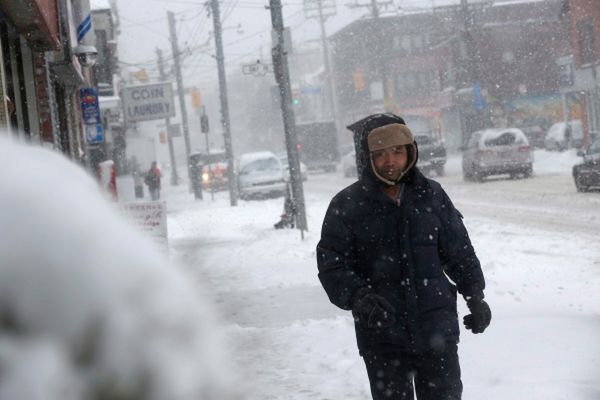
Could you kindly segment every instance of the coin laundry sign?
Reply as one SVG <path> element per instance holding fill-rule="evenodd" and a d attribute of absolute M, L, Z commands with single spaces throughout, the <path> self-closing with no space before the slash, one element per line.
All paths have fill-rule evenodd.
<path fill-rule="evenodd" d="M 128 122 L 144 121 L 149 120 L 162 119 L 175 116 L 172 86 L 170 82 L 166 83 L 162 83 L 149 85 L 125 87 L 122 91 L 122 97 L 125 116 Z"/>

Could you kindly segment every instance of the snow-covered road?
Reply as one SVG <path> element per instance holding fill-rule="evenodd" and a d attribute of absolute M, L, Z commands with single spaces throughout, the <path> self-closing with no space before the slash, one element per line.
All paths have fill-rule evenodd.
<path fill-rule="evenodd" d="M 486 399 L 544 400 L 553 399 L 600 399 L 600 234 L 600 193 L 577 194 L 569 174 L 574 155 L 541 152 L 536 154 L 535 175 L 532 179 L 514 181 L 494 179 L 481 184 L 463 182 L 460 173 L 460 159 L 451 157 L 446 176 L 439 179 L 463 215 L 486 275 L 488 286 L 486 294 L 494 313 L 491 327 L 483 336 L 463 332 L 459 349 L 462 362 L 465 400 Z M 222 316 L 229 347 L 243 377 L 242 382 L 247 399 L 369 399 L 368 381 L 355 344 L 351 316 L 330 304 L 316 277 L 315 249 L 324 212 L 332 195 L 352 181 L 336 174 L 311 175 L 305 185 L 309 230 L 303 242 L 296 230 L 275 231 L 272 227 L 282 209 L 282 199 L 241 202 L 237 208 L 229 207 L 228 193 L 218 193 L 214 201 L 194 202 L 184 188 L 167 188 L 171 256 L 190 270 L 199 283 L 213 291 L 218 309 Z M 464 315 L 465 308 L 461 301 L 459 311 Z"/>

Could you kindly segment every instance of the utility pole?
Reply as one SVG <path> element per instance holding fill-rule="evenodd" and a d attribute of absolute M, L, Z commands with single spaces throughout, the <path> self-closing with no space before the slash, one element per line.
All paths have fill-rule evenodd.
<path fill-rule="evenodd" d="M 191 171 L 189 129 L 186 106 L 185 103 L 185 95 L 183 86 L 180 59 L 180 54 L 177 40 L 175 24 L 175 17 L 173 12 L 167 11 L 169 24 L 171 44 L 177 83 L 178 94 L 180 103 L 182 126 L 184 138 L 186 154 L 186 163 L 188 167 L 188 177 L 191 181 L 193 175 Z"/>
<path fill-rule="evenodd" d="M 328 97 L 331 115 L 332 118 L 335 123 L 337 131 L 339 126 L 337 104 L 335 94 L 335 88 L 332 71 L 330 55 L 325 26 L 325 22 L 328 17 L 336 14 L 335 10 L 328 12 L 325 11 L 323 4 L 324 0 L 305 0 L 304 4 L 306 16 L 310 18 L 314 17 L 307 12 L 312 11 L 311 3 L 316 1 L 317 11 L 317 17 L 320 25 L 323 54 L 323 58 L 325 70 L 326 81 L 328 88 Z M 335 3 L 333 3 L 333 7 L 335 7 Z"/>
<path fill-rule="evenodd" d="M 171 184 L 176 187 L 178 183 L 178 178 L 177 169 L 174 151 L 173 142 L 171 134 L 170 118 L 168 116 L 165 120 L 166 131 L 171 165 Z M 162 50 L 158 48 L 156 50 L 159 74 L 159 78 L 162 82 L 166 81 L 166 75 L 164 69 L 164 63 L 162 54 Z"/>
<path fill-rule="evenodd" d="M 461 61 L 460 86 L 471 90 L 472 96 L 468 97 L 470 105 L 469 107 L 464 107 L 461 118 L 461 122 L 463 134 L 463 145 L 465 145 L 471 133 L 484 128 L 487 124 L 484 114 L 485 102 L 480 85 L 480 80 L 476 58 L 475 45 L 472 34 L 475 27 L 475 23 L 474 12 L 469 4 L 468 0 L 461 0 L 459 7 L 460 21 L 460 39 L 461 53 L 460 57 Z M 482 2 L 481 6 L 486 5 Z"/>
<path fill-rule="evenodd" d="M 297 226 L 302 232 L 307 229 L 307 223 L 302 182 L 300 172 L 300 167 L 299 158 L 296 146 L 298 142 L 295 127 L 295 119 L 292 107 L 292 100 L 289 71 L 287 60 L 287 55 L 284 48 L 284 29 L 281 0 L 270 0 L 270 7 L 273 31 L 276 41 L 273 45 L 272 51 L 272 55 L 275 77 L 278 84 L 281 98 L 281 105 L 289 164 L 290 168 L 290 178 L 292 189 L 292 196 L 297 208 Z"/>
<path fill-rule="evenodd" d="M 211 6 L 213 19 L 215 42 L 217 57 L 220 97 L 224 141 L 228 166 L 227 169 L 229 192 L 230 192 L 230 202 L 231 206 L 237 206 L 237 192 L 236 179 L 234 173 L 233 153 L 230 126 L 225 69 L 222 36 L 222 30 L 218 0 L 211 0 Z"/>

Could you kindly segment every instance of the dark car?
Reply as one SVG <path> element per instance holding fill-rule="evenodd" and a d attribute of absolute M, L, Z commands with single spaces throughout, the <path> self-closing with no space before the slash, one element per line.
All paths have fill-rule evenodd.
<path fill-rule="evenodd" d="M 574 166 L 573 169 L 573 178 L 578 192 L 585 192 L 593 188 L 600 189 L 600 139 L 596 139 L 592 144 L 585 152 L 579 150 L 578 155 L 583 156 L 583 162 Z"/>
<path fill-rule="evenodd" d="M 440 143 L 436 143 L 431 136 L 422 134 L 415 134 L 415 140 L 417 144 L 419 153 L 419 157 L 417 165 L 422 172 L 429 175 L 432 171 L 436 172 L 437 176 L 444 176 L 444 169 L 446 161 L 446 148 Z"/>

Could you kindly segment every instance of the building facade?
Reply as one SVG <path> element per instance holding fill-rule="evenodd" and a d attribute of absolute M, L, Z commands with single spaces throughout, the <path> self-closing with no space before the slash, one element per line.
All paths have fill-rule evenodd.
<path fill-rule="evenodd" d="M 561 81 L 561 91 L 565 99 L 565 108 L 567 112 L 567 119 L 581 119 L 584 132 L 584 143 L 589 145 L 591 138 L 600 137 L 600 5 L 597 0 L 570 0 L 567 4 L 572 53 L 558 61 L 564 75 Z M 577 107 L 570 106 L 574 103 Z"/>
<path fill-rule="evenodd" d="M 547 125 L 564 118 L 556 60 L 570 52 L 569 21 L 565 18 L 564 0 L 548 0 L 542 2 L 493 4 L 481 3 L 472 7 L 451 6 L 436 8 L 430 11 L 375 19 L 371 18 L 358 20 L 332 35 L 334 67 L 341 119 L 346 125 L 372 112 L 388 110 L 407 117 L 416 126 L 426 128 L 444 140 L 451 149 L 460 147 L 475 129 L 493 126 L 519 126 L 532 123 Z"/>
<path fill-rule="evenodd" d="M 55 149 L 96 171 L 91 162 L 93 149 L 89 142 L 82 113 L 80 88 L 96 88 L 98 74 L 101 82 L 112 81 L 116 59 L 114 37 L 102 37 L 102 54 L 98 54 L 91 13 L 89 0 L 26 0 L 20 1 L 0 0 L 0 128 L 9 135 L 24 141 Z M 112 31 L 102 26 L 105 22 L 110 25 L 110 8 L 101 10 L 103 18 L 98 19 L 99 32 Z M 92 69 L 97 56 L 102 60 L 99 67 Z"/>

